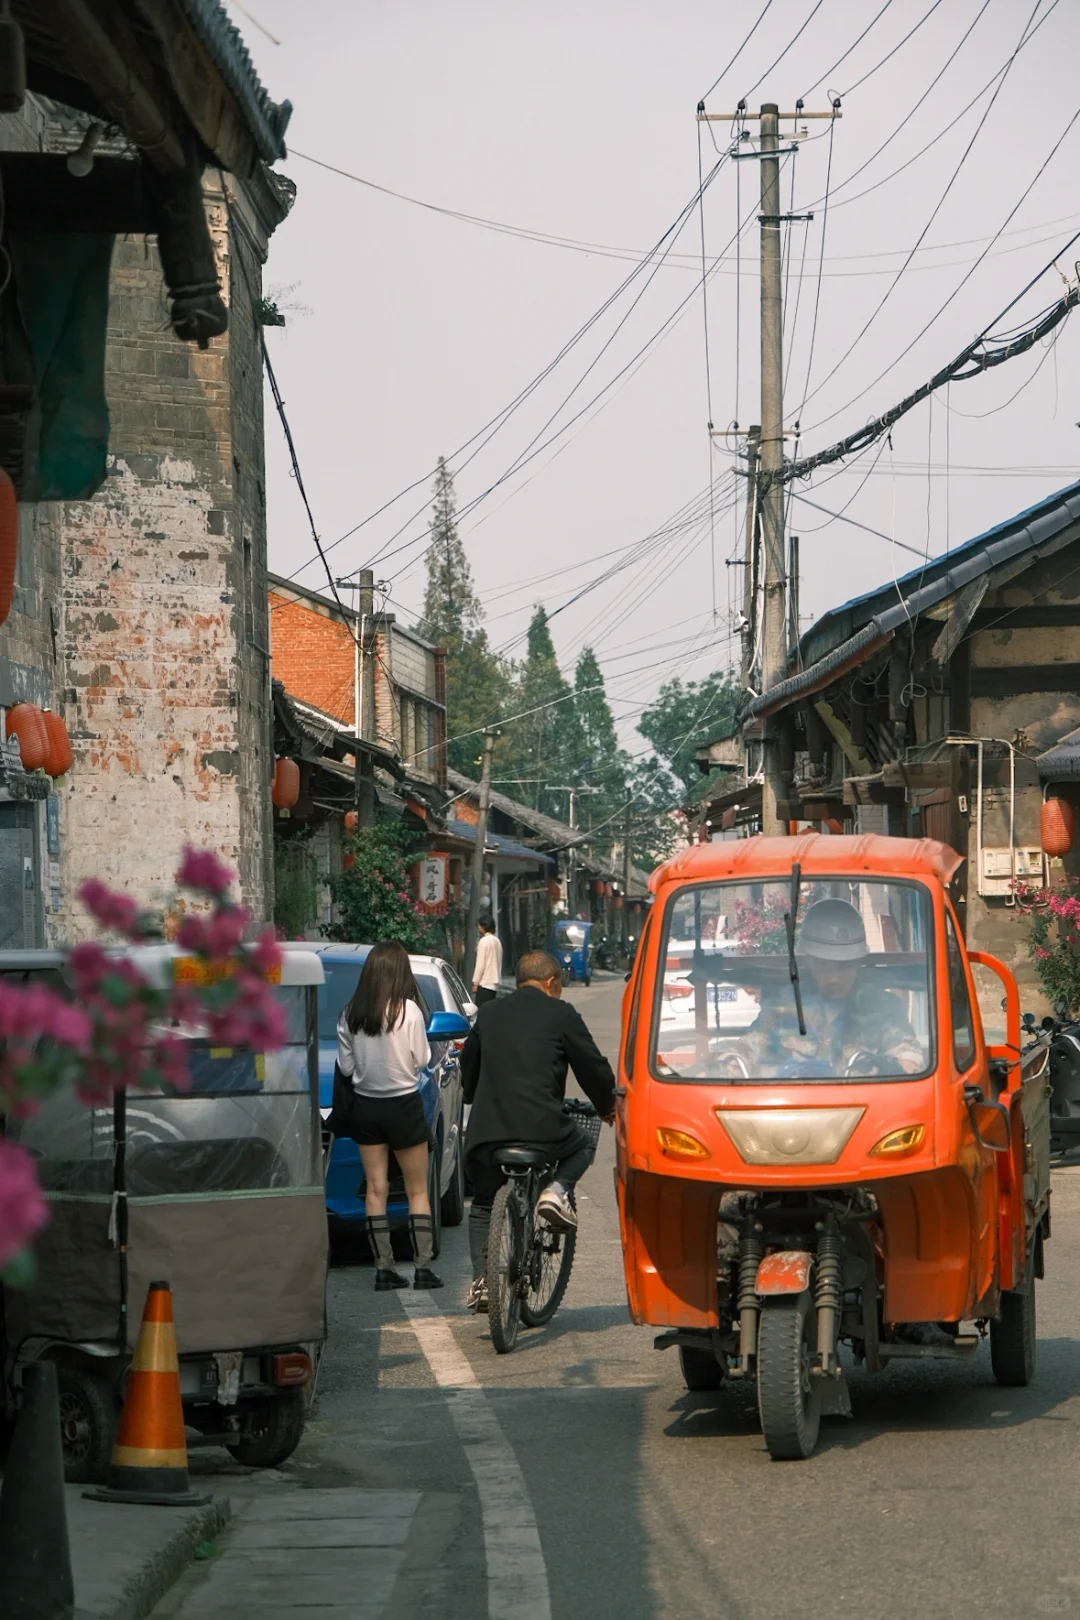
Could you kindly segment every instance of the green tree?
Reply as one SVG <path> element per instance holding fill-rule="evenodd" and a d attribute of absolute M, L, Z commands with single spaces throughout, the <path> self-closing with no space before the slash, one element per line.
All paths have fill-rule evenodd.
<path fill-rule="evenodd" d="M 418 629 L 423 638 L 447 651 L 446 678 L 448 764 L 465 774 L 474 775 L 481 744 L 480 731 L 504 710 L 511 678 L 502 660 L 491 650 L 483 623 L 483 610 L 475 591 L 471 568 L 457 528 L 454 478 L 443 457 L 439 459 L 434 486 L 423 615 Z"/>
<path fill-rule="evenodd" d="M 552 786 L 570 784 L 581 778 L 566 773 L 587 756 L 575 716 L 571 689 L 560 670 L 544 607 L 538 604 L 529 627 L 526 656 L 519 671 L 512 698 L 514 713 L 522 716 L 507 727 L 506 759 L 501 773 L 520 782 L 518 796 L 538 810 L 566 820 L 566 794 L 552 792 Z"/>
<path fill-rule="evenodd" d="M 655 751 L 660 765 L 669 773 L 683 794 L 692 792 L 701 777 L 695 761 L 695 750 L 723 733 L 733 723 L 740 689 L 731 671 L 716 671 L 699 681 L 684 681 L 677 675 L 662 685 L 657 696 L 638 721 L 638 730 Z"/>
<path fill-rule="evenodd" d="M 588 826 L 603 824 L 604 842 L 609 845 L 623 836 L 616 813 L 626 804 L 629 766 L 628 756 L 619 746 L 614 718 L 607 695 L 602 671 L 593 649 L 587 646 L 580 654 L 575 671 L 573 711 L 578 733 L 579 758 L 569 763 L 570 777 L 597 790 L 582 801 L 581 825 Z"/>
<path fill-rule="evenodd" d="M 330 932 L 335 939 L 367 943 L 396 939 L 410 952 L 423 952 L 432 946 L 430 923 L 416 908 L 412 895 L 412 878 L 408 868 L 417 851 L 416 843 L 399 824 L 381 820 L 373 827 L 359 830 L 348 842 L 348 852 L 354 858 L 351 867 L 330 878 L 330 888 L 339 915 Z"/>

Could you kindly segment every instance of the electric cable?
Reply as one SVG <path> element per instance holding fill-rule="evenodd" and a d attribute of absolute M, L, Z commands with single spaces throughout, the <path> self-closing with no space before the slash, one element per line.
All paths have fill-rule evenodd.
<path fill-rule="evenodd" d="M 885 57 L 880 60 L 876 65 L 863 75 L 843 93 L 845 97 L 865 83 L 894 57 L 898 52 L 922 27 L 932 14 L 937 10 L 942 0 L 933 0 L 932 4 L 923 16 Z"/>
<path fill-rule="evenodd" d="M 745 103 L 754 92 L 772 73 L 800 38 L 823 4 L 825 0 L 817 0 L 809 14 L 800 27 L 787 43 L 779 55 L 742 96 L 741 103 Z M 936 4 L 941 0 L 935 0 Z"/>
<path fill-rule="evenodd" d="M 924 240 L 957 180 L 1003 89 L 1010 69 L 1042 4 L 1042 0 L 1036 0 L 1024 30 L 992 97 L 921 233 L 916 246 Z M 843 354 L 818 386 L 803 400 L 803 411 L 810 399 L 815 398 L 846 362 L 884 309 L 907 269 L 912 257 L 910 252 L 888 289 Z"/>
<path fill-rule="evenodd" d="M 709 88 L 700 99 L 699 108 L 704 106 L 705 102 L 726 76 L 736 62 L 764 19 L 772 4 L 772 0 L 766 0 L 765 5 L 736 51 Z"/>
<path fill-rule="evenodd" d="M 884 0 L 884 3 L 862 32 L 837 61 L 806 90 L 798 100 L 804 103 L 814 91 L 822 84 L 830 80 L 835 72 L 865 38 L 892 4 L 892 0 Z"/>

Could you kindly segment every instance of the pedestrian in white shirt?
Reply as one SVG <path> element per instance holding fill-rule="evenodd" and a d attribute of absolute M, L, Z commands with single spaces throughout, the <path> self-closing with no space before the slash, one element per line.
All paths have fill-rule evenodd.
<path fill-rule="evenodd" d="M 495 933 L 495 924 L 492 915 L 484 915 L 478 921 L 478 939 L 473 977 L 474 1000 L 478 1006 L 495 998 L 501 982 L 503 953 L 501 944 Z"/>
<path fill-rule="evenodd" d="M 407 1279 L 394 1270 L 387 1208 L 390 1152 L 394 1153 L 404 1179 L 415 1265 L 414 1288 L 427 1289 L 444 1286 L 431 1267 L 434 1234 L 428 1191 L 428 1167 L 431 1139 L 419 1092 L 419 1071 L 432 1061 L 425 1018 L 407 952 L 399 942 L 386 942 L 375 945 L 367 956 L 354 995 L 341 1014 L 337 1028 L 339 1069 L 352 1082 L 354 1098 L 350 1116 L 350 1134 L 357 1144 L 365 1172 L 365 1224 L 376 1260 L 375 1290 L 381 1291 L 408 1286 Z"/>

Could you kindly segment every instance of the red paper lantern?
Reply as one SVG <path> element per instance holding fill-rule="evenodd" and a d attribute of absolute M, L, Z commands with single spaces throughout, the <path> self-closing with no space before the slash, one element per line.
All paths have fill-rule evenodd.
<path fill-rule="evenodd" d="M 359 816 L 357 811 L 350 810 L 345 813 L 344 820 L 344 826 L 345 830 L 348 834 L 352 834 L 357 831 L 359 824 Z"/>
<path fill-rule="evenodd" d="M 64 775 L 71 769 L 73 761 L 72 750 L 66 724 L 60 715 L 50 710 L 44 710 L 42 717 L 47 739 L 48 750 L 44 764 L 47 775 L 55 779 Z"/>
<path fill-rule="evenodd" d="M 1070 851 L 1073 843 L 1074 825 L 1073 807 L 1067 801 L 1057 798 L 1051 798 L 1042 803 L 1040 818 L 1041 846 L 1044 853 L 1052 857 L 1062 857 Z"/>
<path fill-rule="evenodd" d="M 24 769 L 29 772 L 34 771 L 44 765 L 48 754 L 48 739 L 41 710 L 35 704 L 19 703 L 7 710 L 6 733 L 8 737 L 18 736 L 20 755 Z"/>
<path fill-rule="evenodd" d="M 6 621 L 12 604 L 16 574 L 18 550 L 18 507 L 13 483 L 7 472 L 0 468 L 0 625 Z"/>
<path fill-rule="evenodd" d="M 556 901 L 561 898 L 561 888 L 558 882 L 551 880 L 548 884 L 548 893 L 550 898 Z"/>
<path fill-rule="evenodd" d="M 300 786 L 300 776 L 299 767 L 296 761 L 286 756 L 276 759 L 272 792 L 272 803 L 278 809 L 292 809 L 298 801 Z"/>
<path fill-rule="evenodd" d="M 344 854 L 343 859 L 343 869 L 347 871 L 353 869 L 355 862 L 355 854 L 350 851 Z"/>

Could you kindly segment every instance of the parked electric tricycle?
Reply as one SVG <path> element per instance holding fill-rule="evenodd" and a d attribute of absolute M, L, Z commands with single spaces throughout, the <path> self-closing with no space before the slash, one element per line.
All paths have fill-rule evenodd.
<path fill-rule="evenodd" d="M 555 920 L 550 933 L 548 949 L 560 965 L 564 985 L 575 981 L 590 985 L 592 976 L 593 952 L 591 937 L 593 925 L 590 921 L 562 917 Z"/>
<path fill-rule="evenodd" d="M 716 1388 L 724 1378 L 755 1380 L 765 1441 L 775 1458 L 807 1457 L 816 1444 L 822 1414 L 851 1411 L 839 1343 L 875 1373 L 897 1358 L 970 1357 L 988 1333 L 993 1371 L 1001 1385 L 1027 1385 L 1035 1368 L 1035 1289 L 1049 1232 L 1049 1091 L 1045 1040 L 1022 1054 L 1019 1002 L 1013 977 L 996 958 L 966 950 L 948 889 L 962 858 L 936 841 L 811 835 L 698 845 L 653 874 L 654 904 L 626 995 L 617 1128 L 618 1191 L 627 1288 L 633 1320 L 663 1327 L 657 1347 L 677 1346 L 688 1388 Z M 971 968 L 974 962 L 999 977 L 1008 1027 L 1004 1046 L 986 1045 Z M 680 1021 L 664 1015 L 673 949 L 692 992 Z M 730 1001 L 757 1004 L 740 1028 L 725 1015 Z"/>
<path fill-rule="evenodd" d="M 65 1469 L 69 1481 L 103 1480 L 110 1459 L 120 1400 L 150 1282 L 162 1278 L 172 1286 L 185 1423 L 204 1443 L 225 1445 L 243 1464 L 272 1468 L 292 1453 L 302 1436 L 312 1370 L 325 1335 L 326 1237 L 318 1091 L 317 996 L 324 970 L 312 952 L 288 951 L 274 991 L 288 1014 L 288 1045 L 263 1057 L 247 1049 L 214 1047 L 193 1033 L 189 1049 L 190 1090 L 181 1096 L 128 1088 L 107 1107 L 86 1109 L 70 1093 L 56 1094 L 31 1119 L 6 1121 L 6 1132 L 33 1153 L 51 1217 L 36 1243 L 37 1279 L 32 1289 L 2 1293 L 3 1404 L 11 1413 L 27 1363 L 48 1358 L 58 1365 Z M 22 981 L 42 977 L 64 985 L 63 957 L 57 952 L 0 952 L 0 974 Z M 135 949 L 130 955 L 151 982 L 206 972 L 204 964 L 164 946 Z"/>

